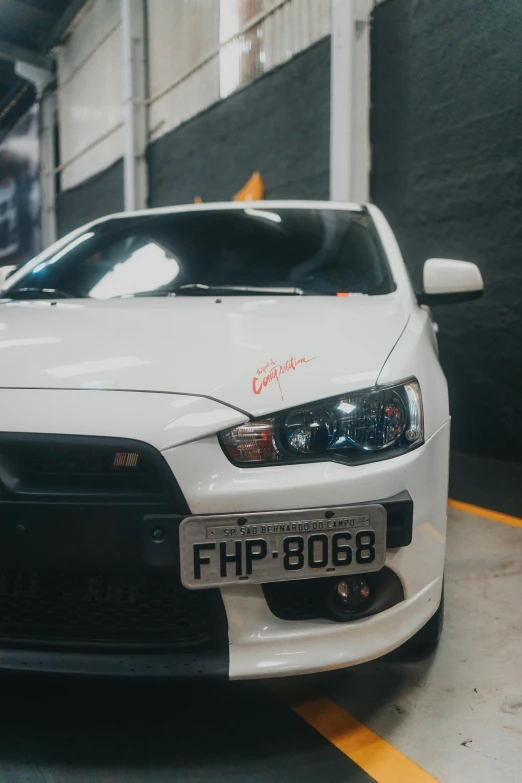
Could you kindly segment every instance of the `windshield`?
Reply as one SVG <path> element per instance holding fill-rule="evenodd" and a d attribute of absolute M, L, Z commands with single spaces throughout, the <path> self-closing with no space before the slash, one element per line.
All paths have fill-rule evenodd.
<path fill-rule="evenodd" d="M 389 268 L 369 216 L 363 212 L 327 209 L 246 208 L 242 209 L 197 210 L 164 215 L 143 215 L 115 218 L 96 224 L 56 249 L 27 264 L 5 283 L 3 295 L 12 298 L 65 297 L 104 299 L 126 296 L 253 294 L 268 292 L 281 295 L 309 294 L 332 295 L 340 293 L 385 294 L 395 289 Z"/>

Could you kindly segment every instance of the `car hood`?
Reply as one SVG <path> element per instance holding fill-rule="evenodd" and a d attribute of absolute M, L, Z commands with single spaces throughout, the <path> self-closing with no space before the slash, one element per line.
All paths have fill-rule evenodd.
<path fill-rule="evenodd" d="M 311 297 L 268 296 L 226 297 L 133 298 L 104 301 L 87 300 L 47 301 L 1 301 L 0 306 L 0 388 L 67 389 L 104 389 L 174 393 L 211 397 L 255 416 L 373 385 L 386 359 L 408 321 L 408 305 L 397 293 L 385 296 Z"/>

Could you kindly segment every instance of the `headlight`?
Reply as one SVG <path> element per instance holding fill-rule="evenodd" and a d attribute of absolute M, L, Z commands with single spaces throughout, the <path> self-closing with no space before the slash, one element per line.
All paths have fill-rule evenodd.
<path fill-rule="evenodd" d="M 220 433 L 219 438 L 225 452 L 234 463 L 247 466 L 329 460 L 355 465 L 399 455 L 421 444 L 424 438 L 422 400 L 419 384 L 415 378 L 400 384 L 360 391 L 276 414 L 262 419 L 252 420 L 238 427 Z"/>

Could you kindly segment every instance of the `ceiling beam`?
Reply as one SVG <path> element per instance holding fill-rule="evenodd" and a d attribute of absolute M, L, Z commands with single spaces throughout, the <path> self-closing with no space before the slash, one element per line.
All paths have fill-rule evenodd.
<path fill-rule="evenodd" d="M 81 9 L 85 4 L 86 0 L 71 0 L 71 1 L 68 7 L 57 22 L 44 42 L 44 49 L 49 50 L 54 46 L 62 43 L 63 39 L 74 19 Z"/>
<path fill-rule="evenodd" d="M 40 53 L 12 43 L 4 38 L 0 37 L 0 58 L 12 62 L 21 62 L 29 64 L 45 70 L 53 70 L 53 62 L 52 58 Z"/>

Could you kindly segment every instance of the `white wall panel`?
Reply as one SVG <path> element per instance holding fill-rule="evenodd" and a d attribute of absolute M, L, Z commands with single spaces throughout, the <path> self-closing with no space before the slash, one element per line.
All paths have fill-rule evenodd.
<path fill-rule="evenodd" d="M 150 135 L 152 139 L 164 134 L 219 99 L 218 47 L 219 43 L 219 0 L 148 0 L 149 65 L 150 109 L 149 119 Z"/>
<path fill-rule="evenodd" d="M 62 175 L 62 188 L 67 189 L 109 166 L 121 157 L 123 152 L 123 130 L 120 10 L 120 4 L 115 0 L 94 0 L 78 21 L 66 45 L 58 54 L 59 114 L 60 120 L 60 151 Z"/>

